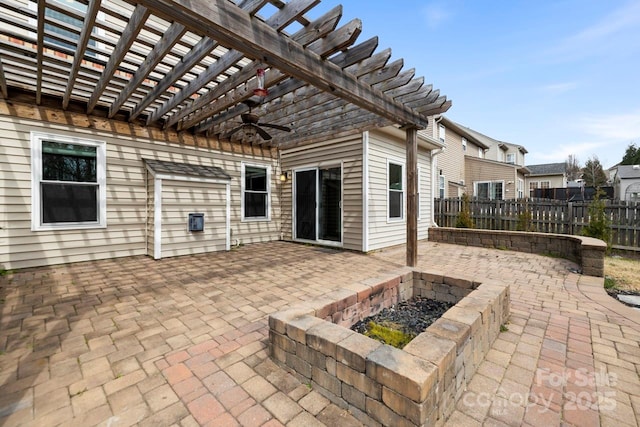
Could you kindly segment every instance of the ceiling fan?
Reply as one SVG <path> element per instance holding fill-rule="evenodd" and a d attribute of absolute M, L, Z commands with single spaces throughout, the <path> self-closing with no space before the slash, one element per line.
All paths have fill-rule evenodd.
<path fill-rule="evenodd" d="M 272 136 L 262 128 L 270 128 L 288 132 L 292 131 L 290 127 L 269 123 L 263 123 L 259 122 L 259 116 L 250 110 L 255 106 L 259 103 L 250 99 L 249 99 L 243 102 L 249 107 L 249 112 L 241 114 L 242 123 L 229 131 L 222 136 L 223 139 L 230 139 L 232 135 L 241 130 L 243 130 L 251 136 L 257 133 L 263 140 L 268 141 L 272 139 Z"/>

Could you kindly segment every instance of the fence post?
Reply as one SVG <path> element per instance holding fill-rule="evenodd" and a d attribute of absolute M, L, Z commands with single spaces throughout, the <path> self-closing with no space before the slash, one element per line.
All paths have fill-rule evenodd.
<path fill-rule="evenodd" d="M 569 201 L 567 205 L 567 211 L 568 219 L 567 217 L 568 227 L 568 233 L 569 235 L 573 235 L 574 227 L 574 221 L 573 206 L 573 202 Z"/>

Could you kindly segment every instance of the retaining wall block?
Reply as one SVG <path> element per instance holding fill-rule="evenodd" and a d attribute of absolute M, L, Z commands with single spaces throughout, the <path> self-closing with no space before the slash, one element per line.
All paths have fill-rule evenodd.
<path fill-rule="evenodd" d="M 365 374 L 352 369 L 347 366 L 340 363 L 337 363 L 336 375 L 338 379 L 362 392 L 369 397 L 379 400 L 381 399 L 382 385 Z"/>
<path fill-rule="evenodd" d="M 308 329 L 306 335 L 306 342 L 312 349 L 316 350 L 329 357 L 336 358 L 336 343 L 349 336 L 357 333 L 350 330 L 331 323 L 322 323 L 314 326 Z"/>
<path fill-rule="evenodd" d="M 408 419 L 416 425 L 424 425 L 429 415 L 434 411 L 436 406 L 435 391 L 431 389 L 431 391 L 425 400 L 419 403 L 413 401 L 405 397 L 386 387 L 382 387 L 382 401 L 391 409 L 398 414 Z"/>
<path fill-rule="evenodd" d="M 341 383 L 335 376 L 331 375 L 324 370 L 320 369 L 316 367 L 312 367 L 312 375 L 311 377 L 312 381 L 329 392 L 338 397 L 341 397 Z"/>
<path fill-rule="evenodd" d="M 359 372 L 365 372 L 366 368 L 366 360 L 369 354 L 370 354 L 383 344 L 377 341 L 360 334 L 353 334 L 346 338 L 336 344 L 336 360 L 341 363 Z"/>
<path fill-rule="evenodd" d="M 366 366 L 366 375 L 370 378 L 389 388 L 406 396 L 416 402 L 421 402 L 425 400 L 430 390 L 436 383 L 438 374 L 436 366 L 393 347 L 386 345 L 382 345 L 368 355 Z"/>
<path fill-rule="evenodd" d="M 342 395 L 343 399 L 360 410 L 365 411 L 367 406 L 365 404 L 366 400 L 366 395 L 362 392 L 351 386 L 346 383 L 342 383 Z"/>
<path fill-rule="evenodd" d="M 384 426 L 405 427 L 415 427 L 415 424 L 394 412 L 381 402 L 367 397 L 365 402 L 367 413 L 371 414 L 373 418 Z"/>
<path fill-rule="evenodd" d="M 292 319 L 300 316 L 309 315 L 313 316 L 315 313 L 314 309 L 307 307 L 302 307 L 298 306 L 296 307 L 287 309 L 276 312 L 269 315 L 268 323 L 270 329 L 275 331 L 281 334 L 286 334 L 286 326 L 289 322 Z"/>
<path fill-rule="evenodd" d="M 316 325 L 323 323 L 322 319 L 319 318 L 312 315 L 307 314 L 297 317 L 291 317 L 286 325 L 286 335 L 293 340 L 306 345 L 306 331 L 310 328 Z"/>

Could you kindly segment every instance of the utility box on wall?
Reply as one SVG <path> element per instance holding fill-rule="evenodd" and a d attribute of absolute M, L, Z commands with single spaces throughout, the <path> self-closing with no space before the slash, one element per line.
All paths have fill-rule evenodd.
<path fill-rule="evenodd" d="M 204 213 L 189 213 L 188 218 L 188 232 L 204 232 Z"/>

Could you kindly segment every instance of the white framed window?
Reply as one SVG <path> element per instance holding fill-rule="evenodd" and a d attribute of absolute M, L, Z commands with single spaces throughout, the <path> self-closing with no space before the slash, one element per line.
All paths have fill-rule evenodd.
<path fill-rule="evenodd" d="M 545 189 L 551 188 L 550 187 L 550 181 L 540 181 L 540 188 Z"/>
<path fill-rule="evenodd" d="M 103 228 L 107 226 L 106 215 L 106 142 L 90 140 L 37 132 L 31 132 L 32 213 L 31 229 L 34 231 L 88 228 Z"/>
<path fill-rule="evenodd" d="M 524 180 L 520 179 L 518 179 L 517 184 L 517 198 L 519 199 L 524 198 Z"/>
<path fill-rule="evenodd" d="M 515 164 L 516 162 L 516 154 L 514 153 L 508 153 L 506 156 L 506 162 L 510 164 Z"/>
<path fill-rule="evenodd" d="M 269 167 L 265 165 L 261 165 L 242 163 L 241 180 L 241 201 L 242 221 L 271 220 L 270 207 L 271 191 L 270 187 L 271 177 L 271 172 Z"/>
<path fill-rule="evenodd" d="M 444 175 L 439 175 L 439 198 L 443 199 L 444 197 L 445 199 L 445 186 L 446 180 Z"/>
<path fill-rule="evenodd" d="M 446 129 L 444 125 L 440 124 L 439 127 L 439 140 L 444 143 L 446 138 Z"/>
<path fill-rule="evenodd" d="M 467 139 L 463 137 L 462 140 L 462 148 L 465 153 L 467 150 Z"/>
<path fill-rule="evenodd" d="M 388 191 L 388 220 L 404 220 L 404 208 L 405 192 L 403 164 L 390 161 L 388 161 L 387 164 L 388 175 L 387 173 Z"/>
<path fill-rule="evenodd" d="M 477 198 L 485 200 L 503 200 L 504 190 L 504 181 L 487 181 L 483 182 L 474 182 L 474 192 Z"/>
<path fill-rule="evenodd" d="M 480 158 L 484 158 L 484 150 L 480 147 L 478 147 L 478 157 Z"/>

